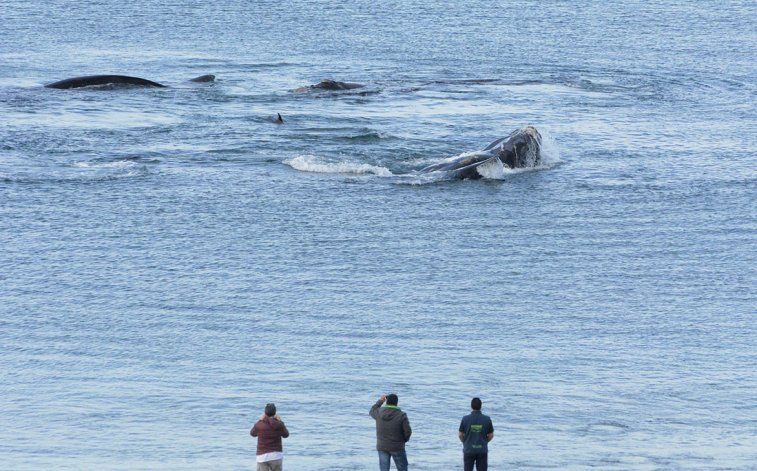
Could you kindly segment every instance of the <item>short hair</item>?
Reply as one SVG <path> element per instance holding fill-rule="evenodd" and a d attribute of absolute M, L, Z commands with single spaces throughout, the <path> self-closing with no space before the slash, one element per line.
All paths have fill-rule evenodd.
<path fill-rule="evenodd" d="M 397 406 L 398 402 L 398 396 L 395 394 L 388 394 L 386 398 L 386 404 L 388 405 Z"/>
<path fill-rule="evenodd" d="M 482 402 L 480 398 L 476 397 L 474 397 L 471 401 L 471 406 L 472 410 L 480 411 L 482 406 Z"/>
<path fill-rule="evenodd" d="M 265 407 L 265 412 L 266 416 L 271 417 L 275 416 L 276 414 L 276 407 L 274 403 L 267 403 Z"/>

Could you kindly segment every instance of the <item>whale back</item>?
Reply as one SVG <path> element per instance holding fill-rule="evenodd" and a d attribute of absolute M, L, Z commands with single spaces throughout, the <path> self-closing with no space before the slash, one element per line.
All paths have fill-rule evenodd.
<path fill-rule="evenodd" d="M 83 76 L 66 79 L 46 85 L 47 88 L 64 89 L 70 89 L 91 86 L 114 85 L 127 85 L 147 87 L 158 87 L 163 88 L 165 85 L 141 78 L 121 75 L 93 75 L 89 76 Z"/>
<path fill-rule="evenodd" d="M 205 83 L 214 82 L 215 80 L 215 75 L 211 74 L 205 74 L 207 75 L 202 75 L 191 79 L 188 81 L 192 82 L 201 83 Z"/>
<path fill-rule="evenodd" d="M 319 83 L 311 87 L 313 88 L 336 91 L 339 90 L 348 90 L 352 89 L 361 88 L 365 85 L 355 83 L 341 82 L 329 79 L 324 79 Z"/>

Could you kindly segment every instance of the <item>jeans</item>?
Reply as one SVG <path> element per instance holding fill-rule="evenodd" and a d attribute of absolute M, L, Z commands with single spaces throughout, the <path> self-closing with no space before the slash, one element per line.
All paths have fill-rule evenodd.
<path fill-rule="evenodd" d="M 397 471 L 407 471 L 408 467 L 408 463 L 406 453 L 405 451 L 392 452 L 378 451 L 380 468 L 380 471 L 390 471 L 390 456 L 393 460 Z"/>
<path fill-rule="evenodd" d="M 257 471 L 282 471 L 283 467 L 283 460 L 275 460 L 271 461 L 257 463 Z"/>
<path fill-rule="evenodd" d="M 479 454 L 464 454 L 464 471 L 473 471 L 475 462 L 475 467 L 476 471 L 487 471 L 488 467 L 488 453 L 481 453 Z"/>

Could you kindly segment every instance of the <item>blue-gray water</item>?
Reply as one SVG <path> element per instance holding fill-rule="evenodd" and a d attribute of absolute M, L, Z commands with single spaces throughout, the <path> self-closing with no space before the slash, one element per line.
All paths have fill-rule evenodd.
<path fill-rule="evenodd" d="M 4 469 L 248 469 L 254 466 L 255 444 L 247 432 L 267 401 L 275 401 L 292 434 L 284 443 L 288 470 L 377 469 L 369 407 L 381 392 L 397 392 L 415 430 L 408 449 L 412 470 L 450 470 L 462 465 L 456 428 L 473 395 L 480 395 L 496 429 L 490 455 L 491 468 L 746 469 L 757 463 L 756 186 L 757 6 L 751 1 L 506 2 L 360 1 L 161 2 L 6 0 L 0 3 L 0 465 Z M 550 137 L 549 165 L 494 181 L 440 182 L 394 177 L 443 158 L 475 150 L 529 123 Z M 43 83 L 96 72 L 136 75 L 171 85 L 168 89 L 50 90 Z M 365 83 L 370 94 L 293 93 L 295 89 L 327 77 Z M 190 85 L 184 80 L 208 72 L 219 76 L 216 85 Z M 279 111 L 287 122 L 280 127 L 271 121 Z"/>

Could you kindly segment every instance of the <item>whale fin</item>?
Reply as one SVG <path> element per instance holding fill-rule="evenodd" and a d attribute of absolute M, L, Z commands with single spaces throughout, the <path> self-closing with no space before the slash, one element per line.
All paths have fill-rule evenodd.
<path fill-rule="evenodd" d="M 482 177 L 488 179 L 502 179 L 504 176 L 504 169 L 503 165 L 501 161 L 497 156 L 493 156 L 493 157 L 486 160 L 475 167 L 477 173 Z"/>
<path fill-rule="evenodd" d="M 475 180 L 483 178 L 490 179 L 502 179 L 504 175 L 503 165 L 497 156 L 493 156 L 485 160 L 473 163 L 451 171 L 447 174 L 458 179 L 466 179 Z"/>

